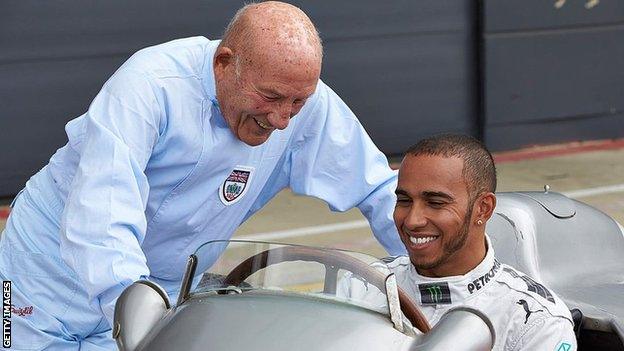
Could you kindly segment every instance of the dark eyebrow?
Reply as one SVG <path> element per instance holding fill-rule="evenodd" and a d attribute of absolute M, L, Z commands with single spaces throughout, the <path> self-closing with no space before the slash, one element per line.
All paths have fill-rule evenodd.
<path fill-rule="evenodd" d="M 401 189 L 397 189 L 396 188 L 395 193 L 397 196 L 400 195 L 409 196 L 407 192 Z"/>
<path fill-rule="evenodd" d="M 439 197 L 444 198 L 450 201 L 455 201 L 455 198 L 449 194 L 443 192 L 433 191 L 425 191 L 421 194 L 425 197 Z"/>

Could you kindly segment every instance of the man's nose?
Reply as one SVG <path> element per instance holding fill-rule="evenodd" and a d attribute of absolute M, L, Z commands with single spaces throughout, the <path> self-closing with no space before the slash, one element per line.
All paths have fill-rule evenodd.
<path fill-rule="evenodd" d="M 408 229 L 421 228 L 427 226 L 427 218 L 422 210 L 419 206 L 413 205 L 411 208 L 405 219 L 404 224 Z"/>
<path fill-rule="evenodd" d="M 287 102 L 283 102 L 273 112 L 269 113 L 268 117 L 267 117 L 272 126 L 276 128 L 281 130 L 285 129 L 288 125 L 290 120 L 294 114 L 293 105 Z"/>

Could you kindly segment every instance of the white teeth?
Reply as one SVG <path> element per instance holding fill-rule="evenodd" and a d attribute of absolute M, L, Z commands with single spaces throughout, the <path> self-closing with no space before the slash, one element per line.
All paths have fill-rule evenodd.
<path fill-rule="evenodd" d="M 412 237 L 410 236 L 409 238 L 412 243 L 415 244 L 423 244 L 428 243 L 437 239 L 437 237 L 418 237 L 420 238 Z"/>
<path fill-rule="evenodd" d="M 268 130 L 272 129 L 270 125 L 267 125 L 259 121 L 258 119 L 254 118 L 253 118 L 256 123 L 261 127 Z"/>

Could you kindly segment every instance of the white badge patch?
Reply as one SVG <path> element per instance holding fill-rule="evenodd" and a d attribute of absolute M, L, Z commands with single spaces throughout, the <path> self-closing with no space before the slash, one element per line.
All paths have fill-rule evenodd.
<path fill-rule="evenodd" d="M 229 206 L 239 201 L 248 190 L 254 169 L 253 167 L 241 166 L 236 166 L 221 185 L 219 191 L 219 195 L 222 203 Z"/>

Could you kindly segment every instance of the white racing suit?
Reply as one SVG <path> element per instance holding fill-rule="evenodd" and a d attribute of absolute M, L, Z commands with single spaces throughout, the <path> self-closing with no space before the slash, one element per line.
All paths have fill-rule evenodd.
<path fill-rule="evenodd" d="M 480 310 L 489 318 L 495 330 L 495 342 L 493 350 L 530 350 L 575 351 L 577 347 L 570 313 L 564 302 L 550 290 L 526 275 L 507 265 L 499 263 L 495 258 L 488 239 L 489 249 L 485 258 L 476 268 L 464 275 L 439 278 L 426 277 L 417 273 L 408 256 L 396 256 L 382 259 L 396 276 L 398 285 L 417 303 L 432 326 L 436 324 L 446 312 L 455 307 L 466 306 Z M 367 302 L 381 310 L 386 303 L 386 296 L 373 286 L 352 277 L 341 282 L 338 294 Z"/>

